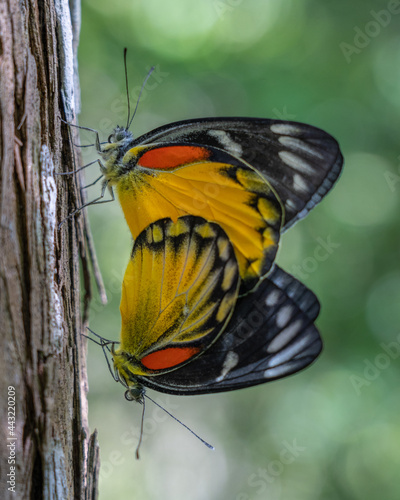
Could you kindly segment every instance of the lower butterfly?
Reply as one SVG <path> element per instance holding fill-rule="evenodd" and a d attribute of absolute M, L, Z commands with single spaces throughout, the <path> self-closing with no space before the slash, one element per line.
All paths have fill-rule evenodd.
<path fill-rule="evenodd" d="M 314 322 L 319 312 L 319 303 L 314 294 L 298 281 L 275 265 L 269 274 L 254 292 L 242 297 L 238 296 L 240 281 L 239 266 L 230 239 L 221 227 L 202 218 L 193 216 L 181 216 L 175 222 L 167 217 L 152 223 L 137 237 L 123 280 L 121 306 L 122 325 L 120 342 L 110 342 L 116 377 L 127 389 L 126 394 L 127 399 L 143 402 L 145 386 L 165 393 L 186 395 L 203 394 L 233 390 L 263 383 L 292 374 L 308 366 L 322 350 L 322 343 Z"/>

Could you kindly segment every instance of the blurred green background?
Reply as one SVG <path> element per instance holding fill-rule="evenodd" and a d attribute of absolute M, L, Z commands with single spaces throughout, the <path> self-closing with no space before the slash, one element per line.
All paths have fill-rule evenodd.
<path fill-rule="evenodd" d="M 151 65 L 157 69 L 142 97 L 132 128 L 136 136 L 163 124 L 177 120 L 209 116 L 247 116 L 289 119 L 320 126 L 339 140 L 345 159 L 344 173 L 334 190 L 309 216 L 284 235 L 277 262 L 315 291 L 323 306 L 318 323 L 326 347 L 316 363 L 300 374 L 272 383 L 230 393 L 206 396 L 184 397 L 150 394 L 217 448 L 212 453 L 175 422 L 148 403 L 140 462 L 134 458 L 142 407 L 124 400 L 124 388 L 112 381 L 100 348 L 89 345 L 89 412 L 91 429 L 98 428 L 101 451 L 100 499 L 226 500 L 267 499 L 325 500 L 362 499 L 400 499 L 399 470 L 400 285 L 399 250 L 400 147 L 398 137 L 400 97 L 400 4 L 394 1 L 238 0 L 166 1 L 84 0 L 79 58 L 82 99 L 81 124 L 98 129 L 105 140 L 115 126 L 126 122 L 126 103 L 122 48 L 127 47 L 131 94 L 133 102 Z M 120 327 L 119 304 L 122 278 L 133 242 L 117 202 L 89 209 L 96 247 L 110 302 L 104 307 L 96 296 L 91 307 L 91 328 L 104 337 L 118 340 Z M 334 243 L 326 261 L 316 259 L 321 241 Z M 99 173 L 94 165 L 87 176 L 94 179 Z M 96 157 L 84 150 L 85 162 Z M 99 193 L 96 186 L 88 198 Z M 84 135 L 81 142 L 94 141 Z"/>

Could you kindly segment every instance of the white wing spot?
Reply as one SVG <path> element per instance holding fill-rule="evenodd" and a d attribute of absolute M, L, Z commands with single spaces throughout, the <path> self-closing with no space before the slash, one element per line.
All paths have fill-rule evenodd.
<path fill-rule="evenodd" d="M 278 155 L 281 160 L 289 167 L 299 171 L 299 172 L 311 175 L 315 174 L 314 173 L 314 168 L 303 158 L 294 154 L 289 151 L 279 151 Z"/>
<path fill-rule="evenodd" d="M 293 307 L 289 305 L 288 306 L 282 307 L 279 311 L 276 317 L 276 324 L 278 328 L 282 328 L 286 326 L 290 319 L 293 311 Z"/>
<path fill-rule="evenodd" d="M 268 362 L 268 367 L 272 368 L 287 362 L 287 361 L 291 360 L 304 350 L 310 342 L 309 336 L 306 336 L 300 340 L 296 342 L 292 345 L 282 350 L 278 353 L 270 358 Z"/>
<path fill-rule="evenodd" d="M 270 130 L 274 133 L 282 135 L 296 135 L 300 134 L 302 130 L 298 127 L 292 124 L 286 123 L 277 123 L 272 125 L 271 124 Z"/>
<path fill-rule="evenodd" d="M 300 139 L 288 136 L 281 136 L 278 140 L 281 144 L 291 149 L 298 150 L 296 151 L 303 152 L 308 153 L 308 154 L 320 159 L 323 159 L 324 157 L 320 152 L 302 140 Z"/>
<path fill-rule="evenodd" d="M 294 200 L 288 199 L 285 201 L 285 205 L 287 208 L 296 209 L 296 204 L 292 201 Z"/>
<path fill-rule="evenodd" d="M 303 177 L 298 174 L 295 174 L 293 177 L 293 188 L 297 191 L 309 192 L 308 186 Z"/>
<path fill-rule="evenodd" d="M 280 366 L 273 368 L 268 369 L 264 371 L 263 375 L 264 377 L 269 379 L 273 378 L 280 377 L 288 372 L 289 367 L 286 365 L 282 365 L 284 366 Z"/>
<path fill-rule="evenodd" d="M 301 329 L 303 325 L 301 318 L 288 326 L 281 331 L 271 342 L 268 347 L 267 351 L 271 353 L 275 353 L 281 350 L 285 345 L 289 344 Z"/>
<path fill-rule="evenodd" d="M 271 292 L 270 292 L 265 300 L 265 304 L 268 306 L 273 306 L 277 304 L 279 297 L 280 294 L 279 291 L 275 290 Z"/>
<path fill-rule="evenodd" d="M 225 358 L 222 369 L 221 373 L 216 379 L 217 383 L 223 380 L 226 376 L 237 364 L 239 360 L 239 355 L 233 351 L 229 351 Z"/>
<path fill-rule="evenodd" d="M 240 144 L 239 144 L 232 139 L 226 131 L 220 130 L 208 130 L 208 134 L 217 138 L 222 147 L 227 151 L 232 154 L 240 157 L 243 153 L 243 149 Z"/>
<path fill-rule="evenodd" d="M 281 160 L 287 165 L 291 168 L 298 171 L 302 173 L 306 173 L 310 175 L 314 175 L 314 169 L 305 159 L 298 156 L 288 151 L 280 151 L 278 154 Z"/>

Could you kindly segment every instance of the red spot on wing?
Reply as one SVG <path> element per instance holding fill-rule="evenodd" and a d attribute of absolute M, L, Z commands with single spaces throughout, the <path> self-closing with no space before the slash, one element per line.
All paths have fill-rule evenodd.
<path fill-rule="evenodd" d="M 144 357 L 141 362 L 145 367 L 151 370 L 160 370 L 170 368 L 175 366 L 188 360 L 199 352 L 201 348 L 190 348 L 186 347 L 184 348 L 168 348 L 157 351 L 150 354 Z"/>
<path fill-rule="evenodd" d="M 190 163 L 194 163 L 206 160 L 210 157 L 211 152 L 207 148 L 194 146 L 186 146 L 181 145 L 177 146 L 169 146 L 152 149 L 144 153 L 140 158 L 138 164 L 143 167 L 157 169 L 162 169 L 175 168 Z"/>

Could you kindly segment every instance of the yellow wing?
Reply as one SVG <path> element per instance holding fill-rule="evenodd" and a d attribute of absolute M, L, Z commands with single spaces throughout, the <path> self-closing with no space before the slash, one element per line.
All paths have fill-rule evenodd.
<path fill-rule="evenodd" d="M 127 221 L 134 238 L 147 226 L 158 219 L 168 217 L 175 222 L 182 215 L 191 214 L 219 224 L 226 233 L 234 248 L 239 267 L 240 276 L 244 282 L 242 291 L 252 289 L 261 277 L 270 269 L 277 250 L 282 220 L 282 209 L 280 202 L 268 182 L 250 166 L 221 151 L 213 152 L 209 149 L 196 146 L 151 146 L 139 146 L 128 151 L 122 161 L 126 166 L 125 170 L 109 182 L 115 185 Z"/>
<path fill-rule="evenodd" d="M 122 323 L 120 348 L 113 354 L 115 366 L 121 374 L 146 375 L 168 371 L 188 362 L 209 347 L 221 333 L 229 320 L 237 299 L 240 280 L 237 263 L 232 246 L 223 230 L 218 226 L 198 217 L 184 215 L 175 222 L 169 219 L 162 219 L 150 225 L 140 234 L 135 242 L 131 258 L 125 273 L 122 289 L 121 310 Z"/>

